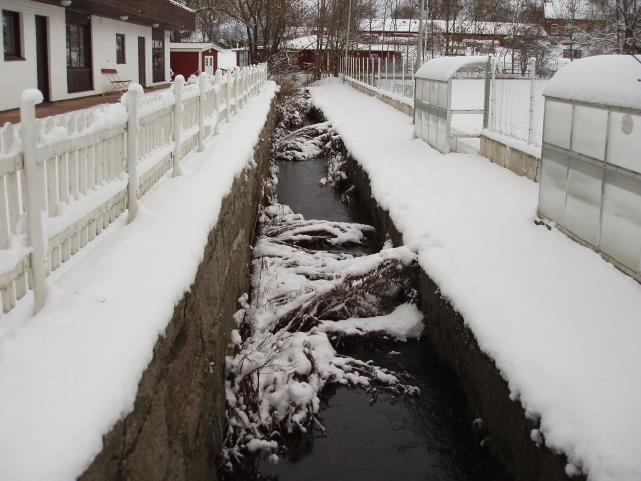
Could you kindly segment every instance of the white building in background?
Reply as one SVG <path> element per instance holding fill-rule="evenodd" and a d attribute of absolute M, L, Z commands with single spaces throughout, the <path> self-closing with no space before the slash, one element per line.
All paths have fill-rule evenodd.
<path fill-rule="evenodd" d="M 145 86 L 159 85 L 170 81 L 169 36 L 171 30 L 194 30 L 196 13 L 171 0 L 139 0 L 135 2 L 126 0 L 0 0 L 2 15 L 2 40 L 3 54 L 0 58 L 0 111 L 18 107 L 22 90 L 29 88 L 39 88 L 47 101 L 54 101 L 104 93 L 115 89 L 112 79 L 136 81 Z"/>

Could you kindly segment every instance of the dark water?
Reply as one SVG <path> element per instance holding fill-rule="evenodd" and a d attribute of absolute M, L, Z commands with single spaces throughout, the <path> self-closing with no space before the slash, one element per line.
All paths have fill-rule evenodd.
<path fill-rule="evenodd" d="M 317 428 L 290 448 L 287 459 L 281 458 L 277 466 L 262 460 L 259 468 L 263 476 L 284 481 L 408 481 L 420 480 L 443 481 L 504 481 L 503 477 L 492 473 L 486 462 L 478 441 L 473 439 L 471 421 L 466 413 L 463 398 L 453 378 L 431 357 L 428 346 L 422 341 L 374 347 L 366 343 L 341 351 L 363 360 L 372 360 L 383 367 L 403 368 L 414 377 L 413 383 L 421 389 L 420 396 L 413 398 L 397 398 L 381 393 L 372 403 L 371 395 L 360 390 L 341 387 L 327 394 L 321 414 L 326 433 Z M 307 218 L 371 223 L 367 211 L 356 205 L 345 206 L 331 187 L 320 188 L 317 181 L 326 174 L 322 159 L 303 162 L 280 162 L 279 200 Z"/>

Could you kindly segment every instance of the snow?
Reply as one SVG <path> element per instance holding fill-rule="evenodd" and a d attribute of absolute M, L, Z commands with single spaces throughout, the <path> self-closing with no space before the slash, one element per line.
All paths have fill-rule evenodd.
<path fill-rule="evenodd" d="M 356 335 L 365 333 L 382 332 L 402 341 L 419 338 L 423 330 L 423 315 L 414 304 L 405 303 L 399 306 L 391 313 L 387 315 L 368 318 L 351 318 L 339 321 L 322 321 L 318 328 L 322 332 L 327 332 L 344 334 L 349 335 Z"/>
<path fill-rule="evenodd" d="M 381 88 L 375 87 L 365 82 L 359 80 L 352 77 L 348 77 L 349 81 L 362 86 L 375 93 L 380 96 L 384 96 L 414 108 L 414 99 L 406 96 L 397 94 L 388 90 Z"/>
<path fill-rule="evenodd" d="M 36 105 L 43 102 L 44 98 L 41 92 L 37 89 L 25 89 L 22 93 L 21 102 L 25 103 L 32 103 Z"/>
<path fill-rule="evenodd" d="M 417 251 L 419 264 L 439 286 L 440 292 L 464 318 L 483 351 L 492 358 L 529 417 L 540 420 L 538 428 L 547 447 L 566 453 L 570 465 L 586 473 L 591 481 L 638 481 L 641 477 L 641 419 L 637 414 L 641 401 L 641 380 L 635 366 L 641 365 L 641 286 L 597 255 L 556 230 L 535 225 L 539 186 L 477 155 L 450 154 L 445 157 L 414 137 L 410 117 L 337 81 L 327 79 L 310 89 L 313 97 L 344 141 L 347 148 L 371 178 L 372 195 L 389 213 L 405 244 Z"/>
<path fill-rule="evenodd" d="M 258 138 L 277 88 L 273 82 L 266 82 L 261 90 L 217 136 L 208 138 L 204 152 L 192 154 L 184 159 L 182 177 L 166 177 L 141 200 L 141 208 L 135 221 L 127 226 L 123 216 L 89 246 L 92 254 L 75 256 L 49 276 L 50 294 L 46 305 L 38 315 L 30 317 L 30 295 L 3 318 L 3 324 L 12 325 L 0 337 L 0 422 L 0 478 L 15 481 L 44 479 L 53 481 L 77 479 L 102 447 L 102 438 L 117 421 L 132 410 L 142 373 L 152 358 L 155 342 L 163 333 L 178 303 L 193 281 L 211 230 L 216 224 L 223 197 L 229 192 L 235 177 L 252 162 L 254 145 Z"/>
<path fill-rule="evenodd" d="M 559 70 L 548 83 L 544 91 L 544 96 L 577 101 L 641 110 L 641 56 L 636 56 L 637 60 L 630 55 L 599 55 L 576 60 Z"/>
<path fill-rule="evenodd" d="M 420 78 L 441 81 L 447 81 L 459 70 L 465 67 L 474 66 L 483 66 L 487 64 L 488 56 L 459 56 L 455 57 L 439 57 L 426 61 L 417 71 L 414 78 Z"/>

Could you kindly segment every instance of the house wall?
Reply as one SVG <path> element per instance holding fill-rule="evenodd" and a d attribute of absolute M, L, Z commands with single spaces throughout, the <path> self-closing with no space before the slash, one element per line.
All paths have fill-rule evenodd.
<path fill-rule="evenodd" d="M 165 81 L 154 84 L 152 80 L 152 28 L 102 17 L 92 16 L 91 21 L 92 54 L 94 89 L 87 91 L 69 94 L 67 89 L 65 8 L 27 0 L 0 0 L 0 8 L 20 13 L 23 60 L 13 61 L 4 61 L 4 57 L 0 54 L 0 111 L 19 107 L 21 92 L 27 88 L 37 88 L 35 25 L 35 14 L 47 17 L 48 33 L 50 98 L 54 101 L 104 93 L 113 89 L 107 78 L 99 71 L 103 68 L 116 68 L 120 79 L 138 81 L 138 36 L 145 36 L 147 86 L 170 82 L 169 32 L 165 31 Z M 116 33 L 125 33 L 125 52 L 126 64 L 116 64 Z M 4 43 L 1 35 L 0 43 Z"/>
<path fill-rule="evenodd" d="M 195 51 L 172 51 L 170 54 L 170 58 L 171 68 L 175 76 L 181 74 L 186 80 L 191 75 L 200 71 L 201 67 L 201 63 L 199 61 L 199 52 Z"/>

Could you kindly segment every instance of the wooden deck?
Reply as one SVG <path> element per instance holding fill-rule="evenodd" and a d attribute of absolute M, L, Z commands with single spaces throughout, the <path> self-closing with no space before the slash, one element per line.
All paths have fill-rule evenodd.
<path fill-rule="evenodd" d="M 115 91 L 103 94 L 45 103 L 37 106 L 36 111 L 36 117 L 40 118 L 60 114 L 92 107 L 99 104 L 119 102 L 122 94 L 118 91 Z M 0 111 L 0 127 L 8 122 L 16 124 L 20 122 L 20 113 L 19 109 L 11 109 L 13 110 Z M 145 92 L 166 88 L 170 85 L 164 84 L 156 86 L 145 88 Z"/>

